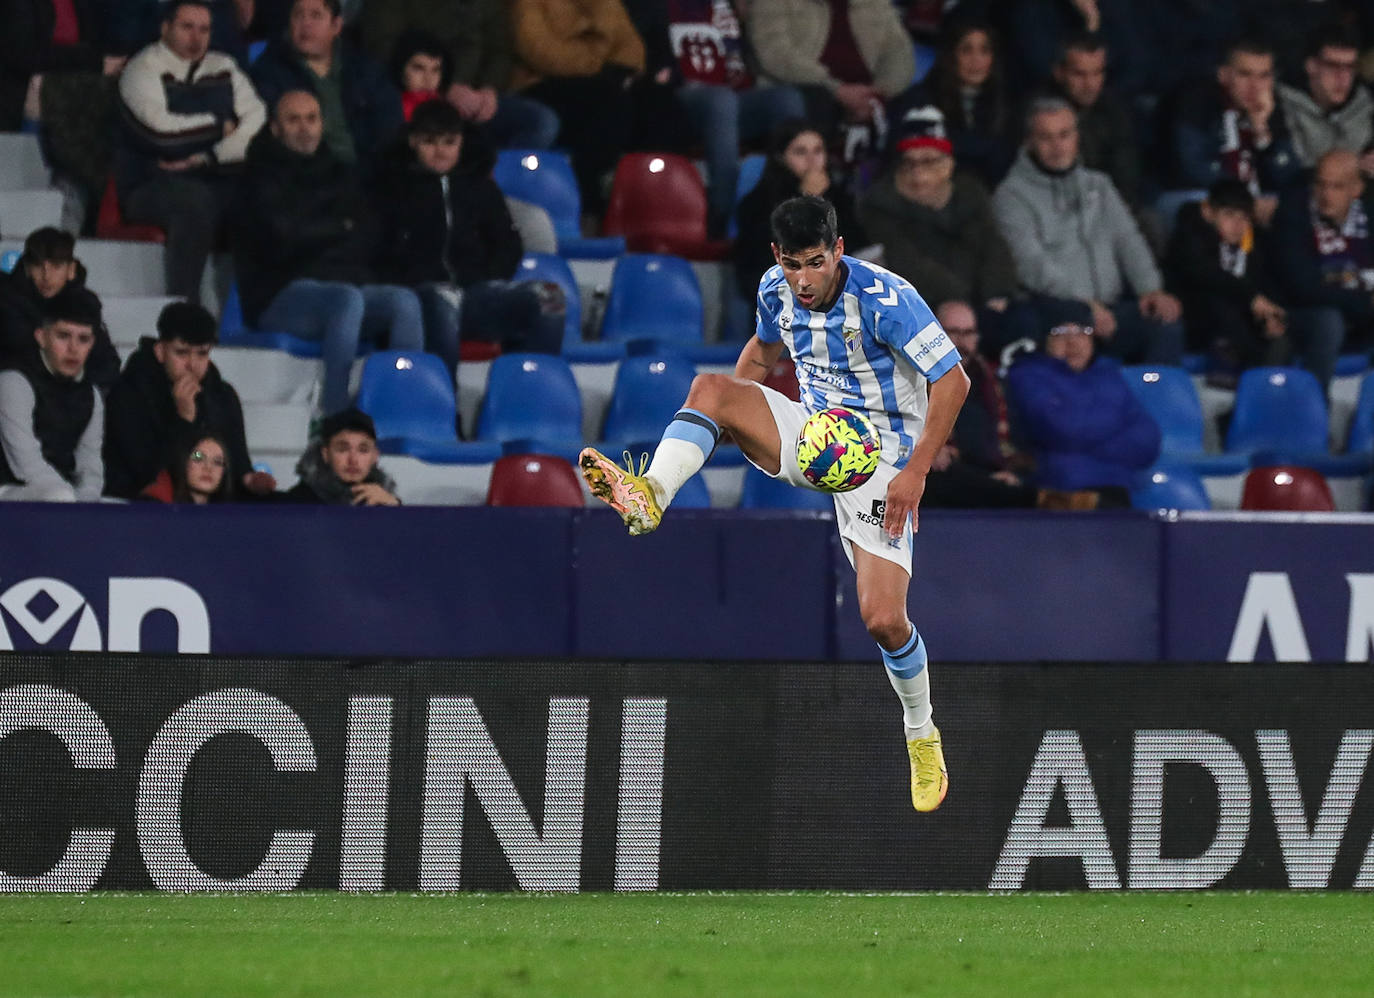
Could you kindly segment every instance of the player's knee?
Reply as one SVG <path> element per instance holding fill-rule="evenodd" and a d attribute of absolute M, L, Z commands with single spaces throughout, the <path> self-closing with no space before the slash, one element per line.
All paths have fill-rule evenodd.
<path fill-rule="evenodd" d="M 860 609 L 863 620 L 870 635 L 879 645 L 890 650 L 897 650 L 910 638 L 911 626 L 904 607 L 883 605 L 861 605 Z"/>
<path fill-rule="evenodd" d="M 693 381 L 686 402 L 686 406 L 709 414 L 718 412 L 726 405 L 728 392 L 732 385 L 732 379 L 724 374 L 698 374 Z"/>

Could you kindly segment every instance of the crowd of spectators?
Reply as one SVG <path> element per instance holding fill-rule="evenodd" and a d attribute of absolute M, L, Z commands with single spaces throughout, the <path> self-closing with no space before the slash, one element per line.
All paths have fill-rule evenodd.
<path fill-rule="evenodd" d="M 164 229 L 167 292 L 178 298 L 122 368 L 68 231 L 39 229 L 0 292 L 0 495 L 153 497 L 190 503 L 273 497 L 277 483 L 251 468 L 238 397 L 209 360 L 218 322 L 199 305 L 209 258 L 228 249 L 246 322 L 321 342 L 325 369 L 321 411 L 336 415 L 302 457 L 297 497 L 388 505 L 396 489 L 377 468 L 375 429 L 350 406 L 349 372 L 361 341 L 435 353 L 454 371 L 463 340 L 491 340 L 509 350 L 559 351 L 564 307 L 551 285 L 515 280 L 524 245 L 491 171 L 497 149 L 559 147 L 569 153 L 580 190 L 585 234 L 594 235 L 620 155 L 638 149 L 694 154 L 703 164 L 712 239 L 735 229 L 733 289 L 747 302 L 770 258 L 767 218 L 776 202 L 802 192 L 834 202 L 848 247 L 909 279 L 950 327 L 976 389 L 937 470 L 936 501 L 954 505 L 1043 505 L 1046 491 L 1091 492 L 1093 505 L 1119 505 L 1129 473 L 1149 465 L 1157 449 L 1116 387 L 1121 362 L 1180 363 L 1186 353 L 1203 354 L 1218 384 L 1257 364 L 1300 363 L 1329 385 L 1339 354 L 1374 346 L 1374 254 L 1364 184 L 1374 173 L 1374 103 L 1360 58 L 1374 18 L 1371 2 L 1048 0 L 452 0 L 0 0 L 0 129 L 35 129 L 67 204 L 66 227 L 88 233 L 110 181 L 122 220 Z M 760 182 L 736 204 L 742 153 L 766 155 Z"/>

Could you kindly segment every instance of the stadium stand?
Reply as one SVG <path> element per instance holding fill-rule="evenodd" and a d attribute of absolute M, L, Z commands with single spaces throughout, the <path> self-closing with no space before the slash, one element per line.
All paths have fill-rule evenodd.
<path fill-rule="evenodd" d="M 742 509 L 765 509 L 834 512 L 833 500 L 830 495 L 809 489 L 796 488 L 765 474 L 751 464 L 745 471 L 738 506 Z"/>
<path fill-rule="evenodd" d="M 712 240 L 707 236 L 708 213 L 707 193 L 700 174 L 689 159 L 669 153 L 629 153 L 621 157 L 616 169 L 604 224 L 607 234 L 623 236 L 630 252 L 671 254 L 693 260 L 720 260 L 729 253 L 729 240 Z"/>
<path fill-rule="evenodd" d="M 1255 467 L 1247 474 L 1241 509 L 1249 511 L 1281 511 L 1334 512 L 1337 506 L 1325 477 L 1313 469 L 1294 465 Z"/>
<path fill-rule="evenodd" d="M 559 456 L 544 454 L 515 454 L 501 457 L 493 466 L 487 504 L 491 506 L 548 506 L 577 508 L 587 504 L 581 477 L 570 463 Z"/>
<path fill-rule="evenodd" d="M 102 239 L 123 240 L 166 244 L 166 230 L 153 224 L 127 222 L 124 218 L 119 202 L 116 182 L 113 173 L 107 180 L 98 210 L 96 225 L 96 234 Z"/>
<path fill-rule="evenodd" d="M 1153 510 L 1168 509 L 1186 511 L 1203 511 L 1211 509 L 1211 503 L 1201 477 L 1194 469 L 1186 465 L 1159 465 L 1139 475 L 1130 491 L 1132 508 L 1142 510 Z"/>
<path fill-rule="evenodd" d="M 560 255 L 571 257 L 610 258 L 625 252 L 625 240 L 620 238 L 584 238 L 581 233 L 581 199 L 571 164 L 565 154 L 554 150 L 502 150 L 498 155 L 493 177 L 507 196 L 540 206 L 550 215 L 557 238 Z"/>
<path fill-rule="evenodd" d="M 48 188 L 50 183 L 49 172 L 43 159 L 39 137 L 31 133 L 0 133 L 0 191 L 28 191 Z"/>
<path fill-rule="evenodd" d="M 700 343 L 703 337 L 703 313 L 700 288 L 694 272 L 685 260 L 673 256 L 654 254 L 628 254 L 617 259 L 601 330 L 603 340 L 626 342 L 638 340 L 649 340 L 661 345 L 665 343 L 687 344 Z"/>
<path fill-rule="evenodd" d="M 650 355 L 629 357 L 619 365 L 603 428 L 600 437 L 613 451 L 619 442 L 657 439 L 686 397 L 696 373 L 694 365 L 686 359 L 669 355 Z"/>
<path fill-rule="evenodd" d="M 364 361 L 357 398 L 358 407 L 369 414 L 376 424 L 379 446 L 384 454 L 407 454 L 433 463 L 457 460 L 462 447 L 456 432 L 456 399 L 452 379 L 443 361 L 433 354 L 402 351 L 377 351 Z"/>
<path fill-rule="evenodd" d="M 487 441 L 537 441 L 550 445 L 556 454 L 573 445 L 579 447 L 582 439 L 582 402 L 570 365 L 561 357 L 536 354 L 505 354 L 492 362 L 478 419 L 476 439 Z"/>
<path fill-rule="evenodd" d="M 1206 452 L 1204 441 L 1204 419 L 1201 404 L 1191 377 L 1183 368 L 1158 365 L 1131 365 L 1123 368 L 1122 372 L 1132 392 L 1155 420 L 1161 431 L 1161 458 L 1171 464 L 1188 466 L 1200 475 L 1231 475 L 1243 473 L 1248 466 L 1248 458 L 1243 454 L 1215 454 Z"/>

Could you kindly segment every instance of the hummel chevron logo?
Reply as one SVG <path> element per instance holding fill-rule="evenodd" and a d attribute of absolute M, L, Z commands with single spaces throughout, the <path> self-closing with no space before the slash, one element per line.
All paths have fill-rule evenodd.
<path fill-rule="evenodd" d="M 898 304 L 898 295 L 895 285 L 886 295 L 878 298 L 878 303 L 888 306 L 894 306 Z M 881 295 L 887 290 L 884 284 L 876 278 L 872 286 L 862 289 L 867 293 L 877 296 Z"/>

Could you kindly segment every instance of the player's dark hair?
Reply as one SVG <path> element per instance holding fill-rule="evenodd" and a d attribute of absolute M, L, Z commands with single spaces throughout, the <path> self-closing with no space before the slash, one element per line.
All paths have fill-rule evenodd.
<path fill-rule="evenodd" d="M 1254 207 L 1254 197 L 1245 183 L 1234 178 L 1220 178 L 1214 182 L 1208 190 L 1207 203 L 1213 210 L 1228 209 L 1243 211 L 1248 215 L 1252 215 Z"/>
<path fill-rule="evenodd" d="M 29 266 L 49 262 L 66 263 L 74 260 L 75 237 L 70 233 L 52 226 L 45 226 L 30 233 L 25 241 L 22 257 L 23 262 Z"/>
<path fill-rule="evenodd" d="M 170 0 L 164 3 L 162 13 L 162 23 L 169 23 L 173 22 L 183 7 L 192 6 L 202 8 L 213 15 L 211 0 Z"/>
<path fill-rule="evenodd" d="M 834 206 L 824 199 L 813 194 L 785 200 L 772 211 L 770 225 L 774 242 L 782 253 L 794 254 L 819 245 L 829 249 L 834 247 L 839 236 L 837 216 Z"/>

